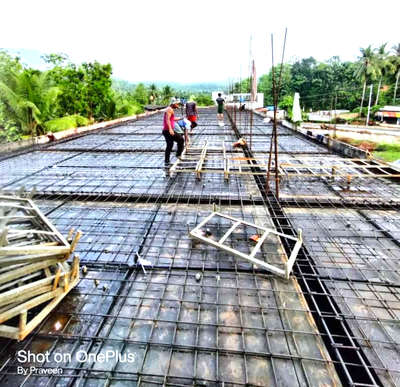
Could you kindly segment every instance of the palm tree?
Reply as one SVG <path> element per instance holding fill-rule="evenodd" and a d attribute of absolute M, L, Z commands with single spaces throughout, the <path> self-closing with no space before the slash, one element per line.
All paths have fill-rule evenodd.
<path fill-rule="evenodd" d="M 358 62 L 359 64 L 355 72 L 355 77 L 359 78 L 363 83 L 363 90 L 360 109 L 360 115 L 362 110 L 364 98 L 365 96 L 365 92 L 367 81 L 371 81 L 377 78 L 378 72 L 377 62 L 376 55 L 370 44 L 367 48 L 360 48 L 361 54 Z"/>
<path fill-rule="evenodd" d="M 391 74 L 393 70 L 393 65 L 389 59 L 388 53 L 385 50 L 387 42 L 386 44 L 383 44 L 378 48 L 376 57 L 377 71 L 379 74 L 379 80 L 377 93 L 375 103 L 375 105 L 378 105 L 381 86 L 382 84 L 382 79 L 389 74 Z"/>
<path fill-rule="evenodd" d="M 166 85 L 162 90 L 162 99 L 164 103 L 168 103 L 169 99 L 173 96 L 173 92 L 172 88 L 168 85 Z"/>
<path fill-rule="evenodd" d="M 390 59 L 393 66 L 394 74 L 396 74 L 396 79 L 394 91 L 393 100 L 393 104 L 395 104 L 396 96 L 398 85 L 400 74 L 400 43 L 392 47 L 393 51 L 394 51 L 394 55 L 390 56 Z"/>
<path fill-rule="evenodd" d="M 60 90 L 56 87 L 52 86 L 48 73 L 25 69 L 21 71 L 12 71 L 1 74 L 0 83 L 0 100 L 4 105 L 4 109 L 5 113 L 10 120 L 16 123 L 24 133 L 34 135 L 42 134 L 44 130 L 44 122 L 52 118 L 56 105 L 56 100 Z"/>
<path fill-rule="evenodd" d="M 157 87 L 154 83 L 149 86 L 149 90 L 150 96 L 154 97 L 152 99 L 152 103 L 154 104 L 157 99 L 158 95 L 158 91 Z"/>

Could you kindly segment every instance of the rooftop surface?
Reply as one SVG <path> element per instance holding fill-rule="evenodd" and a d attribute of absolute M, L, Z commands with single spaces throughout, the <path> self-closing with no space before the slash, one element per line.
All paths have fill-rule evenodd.
<path fill-rule="evenodd" d="M 64 236 L 72 226 L 84 232 L 76 250 L 88 271 L 65 299 L 24 342 L 0 339 L 0 384 L 11 386 L 154 386 L 158 385 L 251 386 L 330 386 L 335 385 L 400 386 L 400 185 L 394 179 L 369 177 L 355 179 L 349 188 L 344 179 L 294 176 L 281 183 L 281 200 L 264 190 L 265 178 L 259 175 L 232 175 L 227 182 L 221 173 L 205 173 L 199 181 L 193 173 L 179 173 L 170 178 L 163 165 L 165 142 L 161 133 L 162 117 L 160 113 L 147 118 L 33 149 L 19 155 L 9 155 L 0 161 L 0 186 L 6 192 L 15 192 L 22 186 L 29 190 L 36 186 L 35 202 Z M 220 250 L 191 240 L 187 232 L 213 211 L 214 203 L 220 212 L 293 235 L 302 227 L 304 242 L 290 279 L 284 280 Z M 244 159 L 252 156 L 259 160 L 268 157 L 272 127 L 256 115 L 251 130 L 248 112 L 238 113 L 233 127 L 225 115 L 225 128 L 218 127 L 215 109 L 200 109 L 199 125 L 192 137 L 192 146 L 231 144 L 241 136 L 253 138 L 247 148 L 239 152 Z M 287 128 L 279 127 L 279 149 L 281 158 L 297 164 L 304 156 L 330 168 L 340 156 L 332 153 L 325 147 Z M 62 374 L 52 376 L 18 375 L 16 352 L 22 349 L 38 353 L 49 351 L 51 359 L 35 366 L 62 368 Z M 276 238 L 270 238 L 259 253 L 258 259 L 279 265 L 291 246 Z M 131 363 L 121 358 L 105 362 L 79 361 L 73 356 L 80 350 L 95 354 L 117 351 L 123 356 L 132 355 Z M 242 229 L 227 243 L 248 254 L 251 230 Z M 216 238 L 228 231 L 230 224 L 216 219 L 210 230 Z M 133 263 L 136 253 L 153 264 L 146 274 Z M 55 353 L 71 353 L 72 357 L 56 364 Z"/>

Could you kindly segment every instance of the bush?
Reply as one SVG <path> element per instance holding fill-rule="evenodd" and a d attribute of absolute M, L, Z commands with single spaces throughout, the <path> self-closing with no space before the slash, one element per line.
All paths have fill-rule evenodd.
<path fill-rule="evenodd" d="M 391 144 L 386 143 L 382 143 L 378 145 L 375 150 L 378 151 L 387 151 L 400 152 L 400 143 L 396 144 L 397 143 L 389 143 Z"/>
<path fill-rule="evenodd" d="M 120 118 L 121 117 L 131 116 L 137 114 L 144 112 L 144 107 L 136 104 L 129 103 L 125 103 L 118 106 L 116 112 L 116 117 Z"/>
<path fill-rule="evenodd" d="M 210 106 L 214 105 L 214 102 L 209 94 L 198 94 L 194 99 L 198 106 Z"/>
<path fill-rule="evenodd" d="M 382 159 L 388 162 L 392 162 L 400 159 L 400 143 L 393 143 L 389 144 L 381 143 L 376 148 L 374 154 L 374 156 Z"/>
<path fill-rule="evenodd" d="M 18 141 L 22 139 L 22 133 L 20 129 L 15 126 L 11 125 L 5 125 L 5 127 L 4 128 L 0 126 L 0 143 L 5 142 L 11 142 Z"/>
<path fill-rule="evenodd" d="M 47 131 L 56 132 L 65 130 L 78 127 L 81 126 L 85 126 L 89 124 L 89 119 L 86 118 L 78 115 L 70 115 L 72 116 L 67 116 L 59 118 L 54 119 L 46 122 L 45 123 L 44 125 Z"/>

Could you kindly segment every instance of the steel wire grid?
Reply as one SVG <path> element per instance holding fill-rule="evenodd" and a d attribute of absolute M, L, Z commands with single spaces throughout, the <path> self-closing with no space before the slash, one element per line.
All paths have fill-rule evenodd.
<path fill-rule="evenodd" d="M 99 354 L 109 350 L 135 354 L 135 360 L 132 364 L 114 361 L 103 363 L 90 361 L 83 365 L 74 360 L 57 365 L 64 369 L 63 375 L 55 380 L 43 379 L 47 383 L 57 382 L 63 384 L 79 380 L 86 386 L 98 382 L 116 384 L 120 381 L 137 381 L 139 385 L 157 384 L 186 385 L 194 382 L 215 384 L 223 382 L 228 384 L 262 386 L 266 384 L 279 386 L 290 380 L 291 385 L 325 383 L 329 385 L 337 382 L 332 364 L 326 359 L 319 334 L 309 322 L 308 310 L 300 294 L 288 283 L 272 277 L 233 272 L 205 272 L 198 283 L 195 278 L 196 271 L 153 270 L 147 277 L 141 272 L 118 270 L 121 279 L 115 279 L 115 269 L 109 271 L 104 267 L 98 269 L 94 265 L 65 302 L 38 330 L 35 338 L 19 344 L 14 344 L 0 355 L 5 357 L 7 352 L 23 349 L 28 350 L 38 345 L 54 353 L 69 353 L 84 348 L 88 351 Z M 1 373 L 9 382 L 19 383 L 25 378 L 15 375 L 16 362 L 11 359 Z M 31 376 L 24 380 L 26 386 L 39 383 L 43 378 Z M 108 285 L 107 292 L 102 291 L 101 285 Z M 94 284 L 94 278 L 101 282 L 97 288 Z M 41 366 L 56 366 L 54 361 Z"/>
<path fill-rule="evenodd" d="M 79 164 L 82 181 L 89 181 L 91 190 L 75 191 L 81 184 L 69 190 L 67 185 L 79 179 L 59 175 L 61 190 L 52 191 L 42 178 L 50 169 L 35 171 L 26 181 L 37 176 L 43 188 L 41 205 L 48 211 L 48 216 L 62 228 L 67 225 L 63 217 L 93 231 L 93 251 L 85 240 L 81 255 L 87 254 L 88 275 L 70 297 L 74 300 L 59 306 L 67 318 L 61 332 L 50 332 L 55 312 L 25 343 L 3 342 L 1 381 L 17 380 L 10 355 L 21 347 L 67 351 L 81 346 L 95 352 L 118 346 L 125 348 L 131 344 L 142 360 L 141 368 L 129 369 L 118 363 L 110 369 L 96 369 L 96 365 L 62 365 L 68 375 L 65 379 L 27 378 L 26 383 L 89 385 L 107 381 L 113 384 L 135 381 L 137 385 L 173 385 L 202 384 L 215 385 L 221 381 L 237 385 L 284 384 L 292 374 L 297 383 L 314 385 L 314 364 L 326 375 L 334 364 L 343 383 L 370 385 L 397 385 L 399 369 L 394 356 L 387 358 L 398 345 L 396 330 L 398 325 L 396 288 L 394 284 L 381 282 L 388 274 L 397 279 L 395 242 L 398 238 L 398 227 L 388 227 L 388 218 L 398 222 L 397 204 L 385 199 L 369 198 L 355 199 L 340 195 L 317 195 L 319 188 L 312 188 L 314 193 L 301 198 L 295 192 L 284 199 L 284 211 L 273 197 L 262 196 L 260 192 L 260 178 L 238 179 L 233 188 L 225 185 L 212 175 L 209 180 L 198 185 L 192 180 L 174 178 L 157 190 L 157 178 L 150 178 L 149 191 L 119 193 L 118 185 L 126 183 L 128 168 L 115 168 L 111 157 L 105 162 L 111 168 L 100 169 L 92 153 L 81 151 L 64 163 L 73 170 Z M 186 248 L 186 225 L 205 204 L 227 205 L 238 216 L 269 216 L 279 231 L 290 232 L 295 221 L 289 210 L 319 208 L 345 213 L 349 218 L 361 225 L 364 219 L 369 226 L 356 227 L 347 243 L 337 229 L 331 230 L 314 217 L 312 228 L 324 230 L 323 247 L 306 244 L 296 264 L 297 277 L 308 305 L 282 305 L 287 300 L 302 297 L 293 277 L 285 290 L 274 288 L 268 290 L 277 304 L 262 309 L 262 316 L 272 315 L 278 327 L 249 325 L 246 320 L 252 309 L 243 294 L 254 292 L 254 287 L 238 282 L 237 276 L 256 281 L 262 278 L 275 284 L 282 281 L 258 273 L 256 269 L 238 265 L 221 256 L 214 258 L 212 250 L 203 254 L 202 249 Z M 180 320 L 180 316 L 193 316 L 192 308 L 199 313 L 210 304 L 200 298 L 209 290 L 221 288 L 224 297 L 219 297 L 217 307 L 232 307 L 239 325 L 217 321 L 209 325 L 201 320 Z M 152 333 L 143 342 L 126 337 L 114 338 L 110 332 L 129 330 L 134 317 L 128 315 L 133 307 L 138 313 L 132 330 L 140 326 Z M 324 360 L 312 353 L 304 353 L 301 345 L 293 345 L 295 341 L 323 342 L 335 360 Z M 136 250 L 156 265 L 146 280 L 132 265 L 132 255 Z M 385 263 L 391 270 L 373 265 L 371 271 L 361 266 L 371 262 L 373 255 L 367 250 L 377 234 L 374 249 L 385 253 Z M 312 329 L 312 324 L 296 330 L 293 314 L 307 317 L 308 307 L 315 318 L 320 332 Z M 332 274 L 332 265 L 342 261 L 338 253 L 331 259 L 331 245 L 344 244 L 344 258 L 353 270 L 342 267 Z M 202 346 L 197 331 L 209 329 L 228 339 Z M 131 123 L 127 127 L 152 132 L 161 119 L 160 115 L 149 120 Z M 247 333 L 256 336 L 261 333 L 269 342 L 253 353 L 247 340 Z M 122 169 L 109 175 L 112 181 L 103 192 L 96 182 L 102 172 L 114 169 Z M 203 113 L 205 128 L 214 130 L 215 110 Z M 291 353 L 276 352 L 271 345 L 279 335 L 286 337 L 277 341 L 285 344 Z M 153 355 L 163 360 L 165 375 L 154 374 Z M 236 285 L 217 286 L 204 282 L 206 277 L 215 282 L 218 276 Z M 259 379 L 256 363 L 268 371 L 265 380 Z M 156 323 L 165 324 L 165 344 Z M 225 305 L 226 293 L 235 299 L 236 304 Z M 185 253 L 175 263 L 171 256 L 184 249 Z M 131 157 L 147 157 L 146 152 L 130 153 Z M 176 318 L 169 320 L 166 316 L 170 309 L 175 311 Z M 203 275 L 199 284 L 193 279 L 199 270 Z M 122 155 L 123 150 L 115 157 L 130 163 L 130 159 Z M 374 272 L 381 281 L 365 280 Z M 374 308 L 379 297 L 378 311 L 387 314 L 384 319 Z M 93 299 L 93 305 L 88 302 L 76 303 L 81 295 L 83 300 Z M 170 286 L 180 289 L 174 299 Z M 214 373 L 207 379 L 204 365 Z M 188 340 L 189 346 L 181 345 L 181 336 Z M 375 286 L 367 295 L 363 286 Z M 108 149 L 104 142 L 103 147 L 100 151 L 104 156 Z M 102 291 L 102 282 L 110 284 L 106 291 Z M 185 299 L 185 288 L 194 299 Z M 357 244 L 358 238 L 367 240 L 367 244 Z M 379 186 L 372 178 L 368 187 Z M 7 189 L 19 187 L 15 180 Z M 220 135 L 228 135 L 227 124 Z M 95 279 L 101 281 L 97 289 L 93 284 Z M 165 237 L 165 231 L 171 232 L 171 240 Z M 92 173 L 84 174 L 84 169 L 96 170 Z M 380 182 L 382 193 L 388 187 Z M 204 137 L 217 135 L 198 132 Z M 116 234 L 119 243 L 111 244 Z M 140 180 L 149 178 L 140 172 Z M 220 196 L 224 188 L 231 192 Z M 98 136 L 108 138 L 103 130 Z M 216 260 L 224 264 L 211 266 Z M 322 342 L 318 353 L 324 353 Z M 254 123 L 263 126 L 257 117 Z M 307 144 L 316 145 L 296 136 Z M 18 179 L 25 173 L 22 167 Z M 161 149 L 153 162 L 163 153 Z M 149 288 L 150 296 L 143 296 Z M 118 142 L 123 142 L 123 131 Z M 80 203 L 89 199 L 93 203 Z M 72 197 L 79 202 L 71 203 Z M 329 377 L 336 378 L 333 371 Z"/>
<path fill-rule="evenodd" d="M 400 382 L 397 365 L 399 364 L 400 328 L 399 318 L 400 314 L 399 282 L 400 240 L 400 211 L 337 209 L 288 208 L 284 210 L 294 225 L 305 227 L 304 232 L 304 244 L 314 259 L 315 269 L 320 274 L 331 296 L 338 304 L 341 318 L 348 323 L 367 358 L 376 370 L 377 374 L 384 385 L 398 385 Z M 305 263 L 299 260 L 297 264 L 301 267 Z"/>

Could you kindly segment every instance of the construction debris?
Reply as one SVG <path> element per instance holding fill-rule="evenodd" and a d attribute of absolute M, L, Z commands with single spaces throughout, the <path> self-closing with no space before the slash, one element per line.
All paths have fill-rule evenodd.
<path fill-rule="evenodd" d="M 0 196 L 0 336 L 19 340 L 23 340 L 54 308 L 79 281 L 79 256 L 75 255 L 71 266 L 66 262 L 75 248 L 81 236 L 79 231 L 73 235 L 73 229 L 70 233 L 71 244 L 64 238 L 46 218 L 30 199 L 11 196 Z"/>

